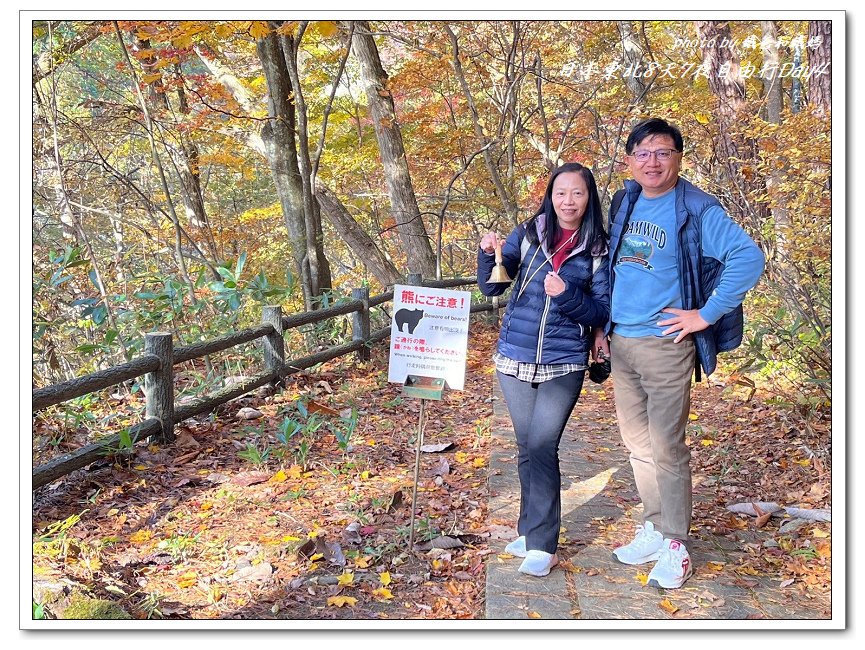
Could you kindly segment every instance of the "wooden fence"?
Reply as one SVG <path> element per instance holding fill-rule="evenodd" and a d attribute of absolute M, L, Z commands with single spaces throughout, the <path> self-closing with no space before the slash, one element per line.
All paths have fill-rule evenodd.
<path fill-rule="evenodd" d="M 389 336 L 390 326 L 371 332 L 370 310 L 393 299 L 393 290 L 370 298 L 368 288 L 352 289 L 352 299 L 330 308 L 284 316 L 281 306 L 264 306 L 261 325 L 198 344 L 174 348 L 171 333 L 157 332 L 145 334 L 145 354 L 126 363 L 33 391 L 33 412 L 144 375 L 145 420 L 129 428 L 128 433 L 132 444 L 146 437 L 168 443 L 174 440 L 174 424 L 205 412 L 267 384 L 279 384 L 284 377 L 315 365 L 356 351 L 362 360 L 368 360 L 370 345 Z M 216 353 L 263 338 L 264 372 L 183 405 L 174 404 L 174 365 Z M 299 359 L 285 360 L 284 331 L 347 314 L 353 314 L 351 341 Z M 122 435 L 118 432 L 70 453 L 62 455 L 34 469 L 32 489 L 46 485 L 105 456 L 120 445 Z M 439 288 L 458 287 L 477 283 L 475 277 L 425 282 L 419 274 L 409 274 L 408 284 Z M 492 311 L 496 315 L 500 303 L 494 299 L 490 302 L 473 304 L 470 313 Z"/>

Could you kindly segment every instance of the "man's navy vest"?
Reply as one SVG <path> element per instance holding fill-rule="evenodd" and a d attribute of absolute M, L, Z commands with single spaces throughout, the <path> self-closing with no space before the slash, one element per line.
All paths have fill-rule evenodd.
<path fill-rule="evenodd" d="M 700 309 L 719 283 L 724 266 L 719 260 L 703 256 L 701 252 L 701 221 L 703 212 L 711 206 L 721 206 L 716 199 L 680 177 L 675 188 L 676 197 L 677 259 L 681 297 L 683 309 Z M 697 358 L 696 379 L 700 381 L 700 368 L 708 376 L 715 370 L 717 353 L 733 350 L 742 343 L 744 324 L 743 309 L 741 304 L 705 330 L 693 334 Z M 642 188 L 635 180 L 625 180 L 625 189 L 617 192 L 612 201 L 609 220 L 610 246 L 610 272 L 609 277 L 611 296 L 614 279 L 613 267 L 622 236 L 626 229 L 634 206 Z M 607 333 L 612 325 L 608 324 Z"/>

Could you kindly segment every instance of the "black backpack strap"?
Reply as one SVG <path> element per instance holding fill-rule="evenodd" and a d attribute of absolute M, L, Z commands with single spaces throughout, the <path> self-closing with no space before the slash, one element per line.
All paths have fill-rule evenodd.
<path fill-rule="evenodd" d="M 617 213 L 626 194 L 626 190 L 620 188 L 614 195 L 612 199 L 609 214 L 608 222 L 608 227 L 612 224 L 613 220 Z"/>

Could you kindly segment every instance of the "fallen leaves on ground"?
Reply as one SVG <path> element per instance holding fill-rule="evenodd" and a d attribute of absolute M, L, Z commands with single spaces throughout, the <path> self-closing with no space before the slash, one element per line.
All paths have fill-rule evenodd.
<path fill-rule="evenodd" d="M 498 330 L 477 320 L 472 326 L 464 392 L 446 391 L 441 401 L 428 401 L 424 440 L 436 453 L 422 455 L 417 497 L 415 549 L 407 548 L 420 400 L 402 396 L 400 385 L 387 383 L 387 346 L 374 346 L 371 361 L 362 363 L 348 356 L 321 366 L 314 372 L 291 375 L 282 391 L 270 396 L 248 395 L 207 415 L 176 425 L 179 444 L 142 446 L 124 463 L 105 461 L 66 477 L 34 495 L 34 541 L 47 526 L 81 515 L 33 560 L 35 575 L 59 575 L 119 604 L 137 618 L 158 617 L 182 619 L 483 618 L 485 580 L 487 488 L 491 411 L 491 352 Z M 278 440 L 293 430 L 287 418 L 306 425 L 311 418 L 324 423 L 308 436 L 309 450 L 301 456 L 302 432 L 296 432 L 285 445 Z M 354 407 L 359 415 L 347 442 L 343 437 Z"/>

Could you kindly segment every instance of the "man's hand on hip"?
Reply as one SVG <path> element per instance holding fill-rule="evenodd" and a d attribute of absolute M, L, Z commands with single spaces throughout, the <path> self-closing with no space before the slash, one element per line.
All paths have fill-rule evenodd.
<path fill-rule="evenodd" d="M 665 308 L 662 312 L 672 314 L 673 316 L 665 320 L 660 321 L 656 324 L 663 327 L 668 326 L 661 334 L 666 335 L 678 331 L 679 333 L 674 340 L 676 344 L 690 334 L 704 330 L 710 326 L 700 315 L 698 310 L 686 310 L 671 308 Z"/>

